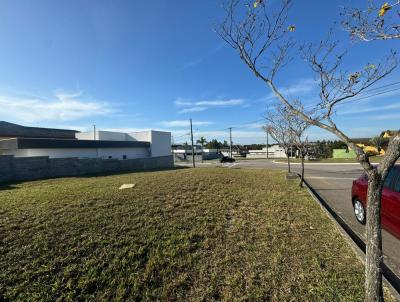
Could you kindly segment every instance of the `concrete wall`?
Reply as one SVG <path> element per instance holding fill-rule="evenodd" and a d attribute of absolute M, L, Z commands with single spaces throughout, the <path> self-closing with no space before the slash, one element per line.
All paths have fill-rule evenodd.
<path fill-rule="evenodd" d="M 171 132 L 158 131 L 150 130 L 151 131 L 135 132 L 128 133 L 132 138 L 138 141 L 143 141 L 150 142 L 151 146 L 150 145 L 151 153 L 151 157 L 166 156 L 171 155 Z"/>
<path fill-rule="evenodd" d="M 169 132 L 155 131 L 151 131 L 151 157 L 167 156 L 172 154 L 171 151 L 171 133 Z"/>
<path fill-rule="evenodd" d="M 107 172 L 130 171 L 155 169 L 172 168 L 174 165 L 172 156 L 121 160 L 115 159 L 98 159 L 58 158 L 52 159 L 48 157 L 28 157 L 0 156 L 0 182 L 7 182 L 48 178 L 68 176 L 75 176 L 99 173 Z"/>
<path fill-rule="evenodd" d="M 151 142 L 151 131 L 143 131 L 139 132 L 131 132 L 127 134 L 135 140 L 138 141 L 142 141 Z"/>
<path fill-rule="evenodd" d="M 51 148 L 48 149 L 28 149 L 8 150 L 4 150 L 3 153 L 5 155 L 13 155 L 16 157 L 28 157 L 47 156 L 51 158 L 69 158 L 73 157 L 82 158 L 109 158 L 111 155 L 111 158 L 123 159 L 124 155 L 125 155 L 127 159 L 146 158 L 150 156 L 149 148 L 80 148 L 63 148 L 61 149 Z"/>
<path fill-rule="evenodd" d="M 268 148 L 268 158 L 286 158 L 286 155 L 283 148 L 278 145 L 273 145 Z M 249 150 L 249 153 L 245 156 L 248 158 L 258 158 L 262 159 L 267 158 L 267 148 L 265 147 L 261 150 Z"/>

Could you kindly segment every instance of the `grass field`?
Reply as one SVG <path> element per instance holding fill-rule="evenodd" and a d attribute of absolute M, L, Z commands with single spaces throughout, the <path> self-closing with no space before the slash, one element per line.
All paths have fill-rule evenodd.
<path fill-rule="evenodd" d="M 216 168 L 204 169 L 200 168 L 106 176 L 57 179 L 28 182 L 2 187 L 0 194 L 0 300 L 18 301 L 108 301 L 112 300 L 153 301 L 363 301 L 363 267 L 333 224 L 306 192 L 297 187 L 297 182 L 287 184 L 281 172 Z M 136 188 L 118 191 L 119 185 L 135 182 Z"/>

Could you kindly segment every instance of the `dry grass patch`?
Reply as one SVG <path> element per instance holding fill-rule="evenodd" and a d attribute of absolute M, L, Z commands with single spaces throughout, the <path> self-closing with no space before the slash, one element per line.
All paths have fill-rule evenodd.
<path fill-rule="evenodd" d="M 0 192 L 0 300 L 80 301 L 84 300 L 183 301 L 363 301 L 363 267 L 348 245 L 316 203 L 294 183 L 285 182 L 281 173 L 274 171 L 213 168 L 209 169 L 190 169 L 82 178 L 70 178 L 29 182 L 8 187 Z M 136 183 L 133 189 L 119 190 L 121 184 Z"/>

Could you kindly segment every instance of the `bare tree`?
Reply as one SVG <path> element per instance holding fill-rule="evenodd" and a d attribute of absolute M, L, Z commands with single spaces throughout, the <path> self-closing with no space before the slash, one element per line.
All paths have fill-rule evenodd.
<path fill-rule="evenodd" d="M 288 171 L 290 174 L 290 161 L 289 156 L 293 146 L 295 147 L 301 160 L 301 168 L 300 187 L 302 187 L 304 182 L 304 160 L 307 153 L 307 140 L 305 137 L 305 132 L 309 125 L 308 123 L 291 111 L 288 107 L 281 103 L 277 103 L 271 110 L 267 110 L 266 120 L 268 126 L 264 126 L 263 129 L 270 134 L 272 138 L 278 142 L 284 149 L 288 162 Z M 297 106 L 299 110 L 304 107 L 299 102 L 295 101 L 293 106 Z"/>
<path fill-rule="evenodd" d="M 384 159 L 376 168 L 372 166 L 366 153 L 347 135 L 337 126 L 333 119 L 336 107 L 345 104 L 364 91 L 391 73 L 398 65 L 395 53 L 391 53 L 383 62 L 376 64 L 367 63 L 364 67 L 352 72 L 343 72 L 343 53 L 337 53 L 338 43 L 327 40 L 317 45 L 308 44 L 302 47 L 303 56 L 308 62 L 312 70 L 316 73 L 319 83 L 319 102 L 312 106 L 313 111 L 311 115 L 307 114 L 303 109 L 295 107 L 293 101 L 280 90 L 275 82 L 276 75 L 290 60 L 289 53 L 294 44 L 289 35 L 296 27 L 288 22 L 288 14 L 291 4 L 291 0 L 281 0 L 272 4 L 266 1 L 258 0 L 253 5 L 240 0 L 227 0 L 221 4 L 226 14 L 225 18 L 216 30 L 221 37 L 238 52 L 239 56 L 252 72 L 268 86 L 279 100 L 296 115 L 308 123 L 326 130 L 334 134 L 356 153 L 359 162 L 368 175 L 367 221 L 366 232 L 367 240 L 366 265 L 366 277 L 365 292 L 367 301 L 382 301 L 383 297 L 381 268 L 383 259 L 380 215 L 382 187 L 389 171 L 400 156 L 400 134 L 393 136 L 390 141 Z"/>
<path fill-rule="evenodd" d="M 294 137 L 293 132 L 291 129 L 290 120 L 286 119 L 285 108 L 282 104 L 278 104 L 275 106 L 275 110 L 267 110 L 266 118 L 267 124 L 266 126 L 263 126 L 263 130 L 269 134 L 284 150 L 287 160 L 288 173 L 291 173 L 291 166 L 290 162 L 291 150 L 294 143 Z"/>
<path fill-rule="evenodd" d="M 304 161 L 308 151 L 308 140 L 305 136 L 305 131 L 309 128 L 310 124 L 299 116 L 293 113 L 293 111 L 286 107 L 284 107 L 284 113 L 286 118 L 289 122 L 289 127 L 292 134 L 294 144 L 299 152 L 299 156 L 301 160 L 301 168 L 300 181 L 299 186 L 303 188 L 304 178 Z M 292 105 L 299 111 L 304 111 L 304 106 L 299 102 L 295 100 Z"/>
<path fill-rule="evenodd" d="M 388 139 L 383 137 L 384 136 L 375 136 L 370 139 L 371 144 L 376 147 L 379 154 L 380 154 L 381 151 L 386 145 L 387 147 Z"/>
<path fill-rule="evenodd" d="M 357 39 L 363 41 L 381 40 L 400 39 L 400 14 L 399 10 L 400 4 L 400 0 L 395 1 L 391 4 L 387 2 L 377 6 L 376 1 L 369 0 L 366 9 L 344 7 L 342 13 L 343 19 L 342 24 L 344 29 L 348 31 L 353 39 Z"/>

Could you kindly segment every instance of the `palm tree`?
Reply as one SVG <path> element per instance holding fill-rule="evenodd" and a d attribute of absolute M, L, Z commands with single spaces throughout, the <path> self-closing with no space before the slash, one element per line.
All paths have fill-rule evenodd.
<path fill-rule="evenodd" d="M 203 148 L 204 146 L 207 142 L 207 140 L 202 136 L 203 137 L 199 137 L 201 138 L 197 140 L 196 143 L 199 143 Z"/>

